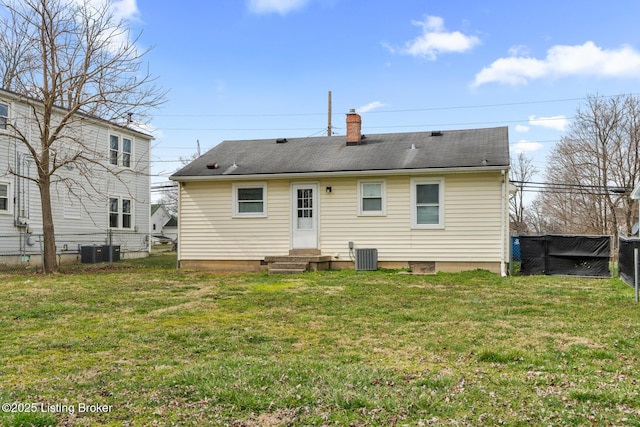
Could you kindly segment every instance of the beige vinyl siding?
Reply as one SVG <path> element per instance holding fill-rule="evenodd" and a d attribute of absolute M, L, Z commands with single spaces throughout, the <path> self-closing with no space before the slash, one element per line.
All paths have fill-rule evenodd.
<path fill-rule="evenodd" d="M 181 183 L 181 205 L 179 227 L 180 260 L 260 260 L 269 255 L 280 255 L 288 253 L 290 243 L 289 232 L 290 216 L 289 212 L 290 198 L 290 183 L 281 179 L 271 181 L 259 181 L 267 183 L 267 218 L 233 218 L 233 202 L 232 183 L 228 181 L 222 182 Z"/>
<path fill-rule="evenodd" d="M 358 205 L 357 188 L 358 178 L 343 178 L 331 181 L 332 194 L 322 194 L 321 206 L 322 210 L 320 227 L 322 252 L 334 256 L 339 255 L 340 260 L 349 260 L 348 242 L 353 241 L 359 248 L 377 248 L 380 255 L 399 251 L 406 246 L 410 238 L 410 212 L 408 208 L 409 192 L 408 178 L 402 177 L 385 177 L 386 193 L 386 216 L 358 216 Z M 367 179 L 372 177 L 362 177 Z"/>
<path fill-rule="evenodd" d="M 431 175 L 408 175 L 383 177 L 372 175 L 326 178 L 314 181 L 319 183 L 319 243 L 322 254 L 331 256 L 338 261 L 349 261 L 348 241 L 353 241 L 356 248 L 377 248 L 379 261 L 497 262 L 501 260 L 502 177 L 499 172 Z M 265 256 L 287 254 L 290 247 L 290 193 L 292 184 L 305 181 L 278 179 L 255 182 L 267 184 L 268 204 L 267 218 L 232 218 L 232 181 L 188 182 L 182 183 L 179 240 L 181 260 L 262 260 Z M 445 187 L 444 200 L 445 208 L 444 229 L 413 229 L 411 223 L 411 179 L 423 177 L 443 178 Z M 358 181 L 369 179 L 385 180 L 385 216 L 358 216 Z M 331 194 L 325 191 L 329 185 L 332 189 Z"/>
<path fill-rule="evenodd" d="M 332 193 L 322 196 L 321 235 L 322 253 L 337 256 L 342 260 L 349 260 L 348 241 L 354 241 L 356 248 L 377 248 L 380 261 L 445 261 L 468 262 L 499 262 L 501 257 L 501 174 L 493 172 L 477 174 L 455 174 L 436 176 L 444 178 L 445 194 L 445 216 L 443 229 L 412 229 L 411 224 L 411 178 L 416 176 L 386 176 L 386 216 L 376 217 L 357 217 L 357 178 L 344 178 L 331 181 Z"/>

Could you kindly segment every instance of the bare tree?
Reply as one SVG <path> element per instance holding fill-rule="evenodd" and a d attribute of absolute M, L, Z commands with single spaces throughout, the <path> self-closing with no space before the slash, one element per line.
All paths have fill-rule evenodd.
<path fill-rule="evenodd" d="M 170 215 L 177 216 L 178 214 L 178 186 L 176 182 L 175 185 L 168 184 L 160 190 L 162 194 L 159 200 L 160 205 L 161 204 L 166 208 Z"/>
<path fill-rule="evenodd" d="M 36 183 L 40 193 L 44 241 L 44 272 L 53 272 L 57 270 L 51 198 L 52 185 L 68 182 L 61 168 L 78 168 L 90 186 L 92 173 L 99 169 L 112 172 L 103 151 L 88 143 L 82 134 L 84 118 L 95 118 L 120 122 L 134 112 L 141 121 L 150 110 L 164 102 L 166 92 L 154 84 L 154 78 L 144 66 L 142 60 L 148 50 L 138 50 L 135 39 L 131 41 L 126 22 L 114 18 L 110 1 L 98 2 L 87 0 L 0 0 L 0 7 L 6 13 L 0 23 L 0 73 L 4 89 L 14 92 L 30 110 L 28 116 L 7 123 L 17 139 L 31 155 L 37 171 L 37 177 L 21 176 Z M 36 135 L 32 140 L 30 133 Z"/>
<path fill-rule="evenodd" d="M 565 189 L 544 193 L 541 200 L 555 227 L 571 233 L 608 234 L 629 233 L 636 217 L 635 203 L 630 197 L 630 192 L 640 177 L 640 102 L 634 95 L 605 98 L 590 96 L 583 107 L 579 108 L 571 128 L 548 156 L 547 181 L 566 185 Z"/>
<path fill-rule="evenodd" d="M 519 235 L 528 231 L 525 219 L 524 187 L 539 171 L 533 164 L 533 159 L 520 152 L 516 159 L 511 161 L 510 179 L 516 188 L 516 193 L 510 197 L 510 225 L 512 233 Z"/>
<path fill-rule="evenodd" d="M 550 216 L 546 210 L 541 195 L 543 194 L 538 194 L 530 204 L 525 213 L 525 220 L 528 226 L 534 234 L 549 234 L 558 232 L 549 221 L 550 220 Z"/>
<path fill-rule="evenodd" d="M 178 183 L 171 182 L 176 185 L 168 185 L 162 189 L 162 195 L 159 202 L 164 205 L 168 212 L 172 215 L 177 216 L 178 214 Z M 190 156 L 180 156 L 179 160 L 184 167 L 200 156 L 199 143 L 198 141 L 198 151 L 194 153 Z"/>

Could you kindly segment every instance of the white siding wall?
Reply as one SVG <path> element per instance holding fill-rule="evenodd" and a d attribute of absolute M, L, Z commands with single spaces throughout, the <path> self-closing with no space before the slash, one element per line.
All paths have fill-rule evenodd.
<path fill-rule="evenodd" d="M 268 199 L 268 210 L 266 218 L 232 218 L 232 182 L 193 182 L 181 184 L 181 192 L 178 241 L 180 246 L 180 258 L 184 260 L 260 260 L 269 255 L 280 255 L 288 253 L 289 245 L 289 193 L 290 185 L 288 181 L 274 180 L 267 183 Z"/>
<path fill-rule="evenodd" d="M 502 178 L 499 172 L 437 175 L 445 180 L 445 227 L 441 229 L 412 229 L 411 224 L 411 178 L 420 176 L 388 176 L 384 178 L 386 189 L 386 216 L 358 216 L 358 179 L 381 178 L 373 176 L 326 178 L 313 181 L 320 183 L 320 248 L 323 253 L 345 261 L 349 260 L 348 242 L 353 241 L 357 248 L 377 248 L 379 261 L 501 262 L 501 216 Z M 269 255 L 285 255 L 290 247 L 290 185 L 301 180 L 268 180 L 268 218 L 243 219 L 232 218 L 232 182 L 190 182 L 182 184 L 180 220 L 180 259 L 185 260 L 257 260 Z M 332 187 L 332 193 L 324 192 L 327 185 Z"/>
<path fill-rule="evenodd" d="M 90 178 L 90 183 L 80 176 L 78 169 L 61 169 L 59 175 L 76 180 L 74 191 L 81 197 L 70 204 L 67 187 L 63 184 L 52 185 L 52 205 L 56 235 L 56 244 L 60 253 L 65 244 L 70 251 L 77 250 L 78 244 L 104 243 L 108 225 L 108 196 L 119 196 L 133 200 L 133 227 L 128 236 L 114 237 L 114 244 L 120 244 L 122 251 L 144 251 L 148 248 L 150 188 L 150 138 L 116 126 L 112 128 L 105 122 L 85 120 L 81 130 L 83 140 L 104 154 L 104 164 L 108 164 L 109 144 L 109 135 L 111 131 L 132 138 L 133 149 L 130 169 L 119 169 L 117 178 L 100 168 L 95 168 Z M 26 154 L 26 148 L 11 136 L 10 131 L 0 130 L 0 182 L 10 182 L 12 195 L 16 200 L 12 215 L 0 215 L 0 237 L 0 255 L 20 253 L 20 237 L 26 229 L 15 226 L 14 219 L 21 214 L 17 210 L 18 205 L 28 208 L 24 213 L 28 217 L 30 230 L 35 235 L 42 233 L 41 209 L 39 191 L 36 184 L 9 174 L 9 166 L 15 169 L 16 157 Z M 4 98 L 0 91 L 0 101 L 10 105 L 10 120 L 17 120 L 17 125 L 24 129 L 29 129 L 29 110 L 24 104 Z M 36 171 L 33 162 L 27 162 L 29 175 L 35 177 Z M 28 254 L 39 253 L 39 246 L 26 247 Z M 37 137 L 36 130 L 30 130 L 32 139 Z"/>
<path fill-rule="evenodd" d="M 157 235 L 163 234 L 163 227 L 171 217 L 169 215 L 163 207 L 159 207 L 151 217 L 151 233 Z"/>
<path fill-rule="evenodd" d="M 352 240 L 357 248 L 377 248 L 380 261 L 441 261 L 464 262 L 499 262 L 501 251 L 501 177 L 499 173 L 486 174 L 459 174 L 443 175 L 445 190 L 445 227 L 441 229 L 415 229 L 411 227 L 411 176 L 395 176 L 386 178 L 386 217 L 357 216 L 357 180 L 349 178 L 331 181 L 332 193 L 324 195 L 322 202 L 321 240 L 323 253 L 334 256 L 339 254 L 340 259 L 349 260 L 348 242 Z"/>

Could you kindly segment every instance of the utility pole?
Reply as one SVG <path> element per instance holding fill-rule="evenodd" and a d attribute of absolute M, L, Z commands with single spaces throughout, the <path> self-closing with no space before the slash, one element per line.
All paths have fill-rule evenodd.
<path fill-rule="evenodd" d="M 328 90 L 328 121 L 327 132 L 327 136 L 332 136 L 332 92 Z"/>

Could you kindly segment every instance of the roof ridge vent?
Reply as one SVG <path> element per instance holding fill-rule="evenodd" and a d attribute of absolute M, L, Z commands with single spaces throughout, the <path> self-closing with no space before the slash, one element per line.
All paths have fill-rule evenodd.
<path fill-rule="evenodd" d="M 432 131 L 431 134 L 431 136 L 442 136 L 443 134 L 443 132 L 441 131 Z"/>
<path fill-rule="evenodd" d="M 286 138 L 281 138 L 276 140 L 276 143 L 280 144 L 283 143 L 287 143 L 288 141 L 288 139 Z"/>

